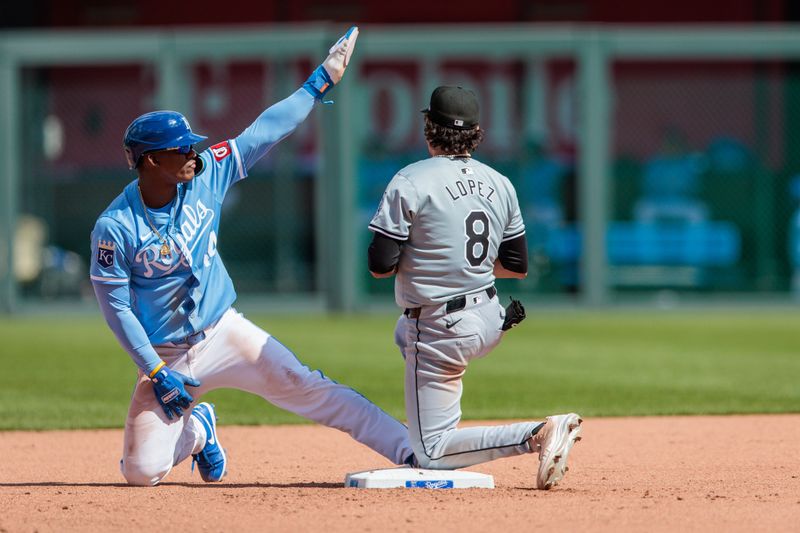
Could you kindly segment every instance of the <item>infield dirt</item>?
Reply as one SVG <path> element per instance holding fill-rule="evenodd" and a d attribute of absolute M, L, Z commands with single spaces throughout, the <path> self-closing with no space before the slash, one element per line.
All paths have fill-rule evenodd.
<path fill-rule="evenodd" d="M 476 531 L 798 531 L 800 519 L 800 415 L 761 416 L 609 418 L 584 420 L 583 438 L 570 455 L 570 473 L 551 491 L 534 490 L 537 456 L 520 456 L 470 468 L 495 476 L 496 489 L 442 490 L 411 489 L 369 490 L 343 488 L 345 473 L 391 466 L 387 461 L 340 432 L 319 426 L 221 427 L 219 436 L 230 456 L 229 474 L 222 484 L 202 484 L 197 472 L 190 473 L 189 460 L 177 466 L 158 488 L 127 487 L 118 470 L 122 431 L 0 432 L 0 532 L 35 531 L 286 531 Z"/>

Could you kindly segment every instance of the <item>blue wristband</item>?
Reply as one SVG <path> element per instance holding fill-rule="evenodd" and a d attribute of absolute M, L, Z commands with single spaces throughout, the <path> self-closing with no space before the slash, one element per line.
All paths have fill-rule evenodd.
<path fill-rule="evenodd" d="M 321 64 L 314 71 L 304 83 L 303 88 L 318 100 L 320 100 L 333 88 L 334 84 L 330 76 Z"/>

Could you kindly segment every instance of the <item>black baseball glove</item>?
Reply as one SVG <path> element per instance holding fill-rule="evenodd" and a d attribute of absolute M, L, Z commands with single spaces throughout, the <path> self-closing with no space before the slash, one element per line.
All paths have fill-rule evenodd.
<path fill-rule="evenodd" d="M 524 320 L 526 317 L 525 309 L 519 300 L 516 300 L 512 297 L 510 297 L 511 303 L 506 308 L 506 315 L 501 330 L 506 331 L 514 327 Z"/>

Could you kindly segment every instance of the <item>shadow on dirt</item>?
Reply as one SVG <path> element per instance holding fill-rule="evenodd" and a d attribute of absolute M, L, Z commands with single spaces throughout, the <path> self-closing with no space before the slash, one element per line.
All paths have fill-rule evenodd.
<path fill-rule="evenodd" d="M 304 488 L 315 489 L 334 489 L 345 488 L 342 483 L 317 482 L 296 483 L 213 483 L 186 483 L 180 482 L 172 483 L 168 482 L 157 485 L 161 487 L 186 487 L 196 489 L 220 489 L 255 488 L 282 489 Z M 17 487 L 21 488 L 28 487 L 111 487 L 137 489 L 142 488 L 150 488 L 132 486 L 125 483 L 69 482 L 18 482 L 8 483 L 0 482 L 0 487 Z"/>

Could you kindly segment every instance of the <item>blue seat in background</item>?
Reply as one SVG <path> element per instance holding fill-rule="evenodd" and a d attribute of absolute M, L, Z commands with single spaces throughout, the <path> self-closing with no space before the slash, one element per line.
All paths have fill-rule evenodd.
<path fill-rule="evenodd" d="M 798 207 L 792 216 L 789 231 L 789 257 L 792 264 L 796 270 L 800 270 L 800 207 Z M 789 188 L 791 196 L 797 201 L 800 200 L 800 174 L 792 178 Z"/>
<path fill-rule="evenodd" d="M 795 298 L 800 299 L 800 207 L 798 207 L 793 214 L 790 220 L 790 225 L 788 233 L 788 251 L 789 259 L 793 268 L 791 279 L 791 290 Z M 792 178 L 790 182 L 789 189 L 790 194 L 796 201 L 800 199 L 800 174 Z"/>
<path fill-rule="evenodd" d="M 727 222 L 703 222 L 692 224 L 678 224 L 627 222 L 614 222 L 609 225 L 606 240 L 609 263 L 613 265 L 645 265 L 710 267 L 715 266 L 728 266 L 736 263 L 740 257 L 741 249 L 740 233 L 734 224 Z M 576 262 L 581 254 L 581 236 L 578 228 L 572 225 L 552 231 L 549 237 L 547 251 L 553 261 L 561 263 Z"/>
<path fill-rule="evenodd" d="M 564 210 L 562 203 L 560 190 L 564 179 L 569 170 L 566 164 L 554 157 L 544 157 L 524 165 L 521 171 L 521 183 L 518 189 L 521 207 L 526 226 L 529 246 L 533 249 L 540 249 L 545 248 L 551 231 L 563 225 L 564 221 Z"/>
<path fill-rule="evenodd" d="M 752 154 L 745 144 L 740 140 L 730 136 L 723 135 L 715 138 L 710 142 L 706 149 L 706 156 L 710 170 L 717 172 L 728 173 L 742 172 L 753 166 L 754 162 L 754 158 Z"/>
<path fill-rule="evenodd" d="M 740 237 L 738 229 L 731 222 L 705 222 L 681 224 L 626 222 L 617 222 L 609 225 L 607 238 L 609 262 L 615 265 L 648 265 L 708 267 L 733 265 L 738 259 L 740 254 Z"/>
<path fill-rule="evenodd" d="M 659 220 L 697 222 L 708 218 L 708 209 L 705 203 L 696 197 L 700 188 L 700 177 L 705 167 L 705 159 L 697 153 L 675 156 L 661 156 L 650 159 L 645 166 L 642 181 L 642 195 L 634 206 L 634 219 L 641 221 L 654 222 Z"/>

